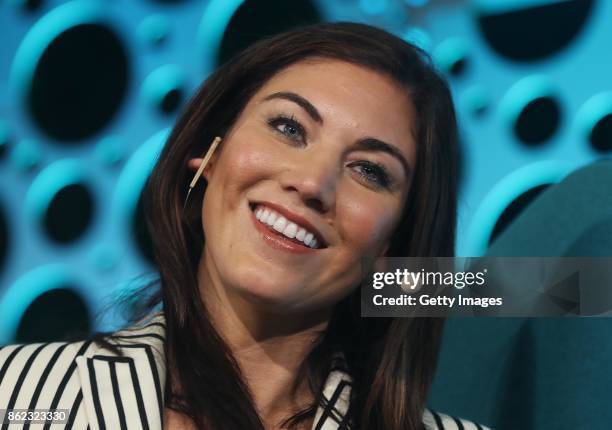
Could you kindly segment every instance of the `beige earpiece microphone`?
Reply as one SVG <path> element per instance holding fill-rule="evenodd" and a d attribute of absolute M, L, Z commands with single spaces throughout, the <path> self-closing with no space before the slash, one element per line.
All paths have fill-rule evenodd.
<path fill-rule="evenodd" d="M 213 141 L 204 158 L 193 178 L 189 186 L 189 189 L 184 202 L 183 209 L 185 208 L 190 194 L 193 188 L 197 182 L 203 171 L 205 167 L 208 163 L 214 152 L 216 148 L 223 138 L 217 136 Z"/>

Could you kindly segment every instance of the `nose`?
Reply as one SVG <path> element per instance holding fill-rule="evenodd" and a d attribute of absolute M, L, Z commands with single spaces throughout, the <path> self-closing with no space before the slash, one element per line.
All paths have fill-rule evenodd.
<path fill-rule="evenodd" d="M 328 153 L 315 155 L 311 153 L 298 158 L 297 162 L 284 172 L 280 180 L 282 188 L 287 191 L 298 193 L 304 204 L 322 213 L 328 212 L 334 206 L 336 195 L 336 191 L 339 174 L 338 165 L 333 157 Z"/>

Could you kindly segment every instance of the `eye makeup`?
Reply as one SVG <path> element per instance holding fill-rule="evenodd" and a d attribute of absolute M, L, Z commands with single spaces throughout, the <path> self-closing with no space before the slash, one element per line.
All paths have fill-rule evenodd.
<path fill-rule="evenodd" d="M 275 131 L 292 140 L 306 142 L 306 132 L 304 128 L 295 118 L 293 114 L 290 117 L 284 114 L 278 114 L 267 120 L 268 125 Z M 286 126 L 283 130 L 279 129 L 279 126 Z"/>
<path fill-rule="evenodd" d="M 284 113 L 278 113 L 270 116 L 266 121 L 267 125 L 275 132 L 278 133 L 293 143 L 297 142 L 301 144 L 306 144 L 307 137 L 307 133 L 304 127 L 296 118 L 294 114 L 288 115 Z M 387 168 L 381 163 L 368 160 L 360 160 L 348 165 L 352 167 L 357 167 L 357 173 L 376 188 L 390 189 L 395 185 L 395 181 Z"/>

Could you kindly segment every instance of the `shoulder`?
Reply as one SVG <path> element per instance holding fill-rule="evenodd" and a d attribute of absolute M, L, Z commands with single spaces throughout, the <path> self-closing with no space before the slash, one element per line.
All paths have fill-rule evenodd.
<path fill-rule="evenodd" d="M 0 347 L 0 409 L 12 397 L 11 393 L 22 393 L 34 387 L 35 392 L 44 387 L 47 392 L 54 387 L 64 391 L 66 387 L 78 383 L 78 361 L 97 356 L 101 354 L 111 356 L 113 352 L 107 350 L 95 341 L 95 336 L 90 338 L 76 341 L 65 341 L 22 344 L 11 344 Z M 142 346 L 149 348 L 163 346 L 163 323 L 158 321 L 147 321 L 113 333 L 114 343 L 119 343 L 121 350 L 126 352 L 127 356 L 137 356 L 140 351 L 137 347 Z"/>
<path fill-rule="evenodd" d="M 94 348 L 91 341 L 84 340 L 76 342 L 56 342 L 8 345 L 0 347 L 0 409 L 25 409 L 42 402 L 52 401 L 56 404 L 61 404 L 54 393 L 72 393 L 80 387 L 75 361 L 76 357 Z M 64 401 L 70 400 L 68 394 Z"/>
<path fill-rule="evenodd" d="M 430 409 L 425 409 L 423 417 L 423 422 L 427 430 L 490 430 L 490 428 L 470 421 L 449 415 Z"/>
<path fill-rule="evenodd" d="M 153 378 L 158 381 L 163 370 L 163 357 L 157 351 L 163 350 L 163 322 L 147 321 L 128 328 L 111 333 L 107 340 L 117 348 L 122 357 L 118 357 L 114 350 L 107 349 L 96 335 L 84 340 L 5 345 L 0 347 L 0 409 L 21 409 L 30 408 L 34 405 L 50 405 L 61 406 L 82 413 L 81 408 L 75 408 L 87 394 L 96 372 L 100 378 L 107 376 L 106 369 L 99 363 L 109 363 L 108 359 L 116 363 L 127 363 L 136 370 L 147 380 Z M 101 384 L 101 379 L 95 381 Z"/>
<path fill-rule="evenodd" d="M 0 347 L 0 383 L 3 382 L 6 376 L 9 372 L 19 368 L 29 370 L 33 368 L 56 366 L 68 366 L 73 362 L 75 357 L 83 354 L 92 347 L 92 342 L 88 340 L 83 340 L 75 342 L 53 342 L 22 344 L 13 344 Z"/>

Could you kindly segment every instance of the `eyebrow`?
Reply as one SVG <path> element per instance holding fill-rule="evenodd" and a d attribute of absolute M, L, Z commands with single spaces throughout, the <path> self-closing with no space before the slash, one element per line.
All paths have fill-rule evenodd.
<path fill-rule="evenodd" d="M 307 100 L 301 96 L 295 93 L 291 92 L 277 92 L 269 95 L 264 98 L 263 101 L 266 101 L 274 99 L 283 99 L 291 101 L 297 104 L 301 107 L 310 115 L 313 120 L 322 125 L 323 123 L 323 119 L 317 109 Z"/>
<path fill-rule="evenodd" d="M 354 148 L 360 150 L 373 151 L 377 151 L 384 152 L 392 156 L 398 160 L 402 166 L 405 172 L 408 177 L 410 176 L 412 170 L 408 162 L 402 153 L 397 147 L 384 142 L 378 139 L 370 137 L 365 138 L 361 139 L 353 145 Z"/>
<path fill-rule="evenodd" d="M 400 150 L 395 146 L 372 137 L 367 137 L 359 140 L 354 144 L 352 149 L 371 151 L 377 151 L 384 152 L 392 156 L 398 160 L 402 166 L 407 176 L 409 176 L 412 170 L 408 162 Z M 283 91 L 273 93 L 265 97 L 262 101 L 267 101 L 275 99 L 282 99 L 291 101 L 297 104 L 304 109 L 309 116 L 318 123 L 322 125 L 324 121 L 317 109 L 308 100 L 296 93 L 292 92 Z"/>

